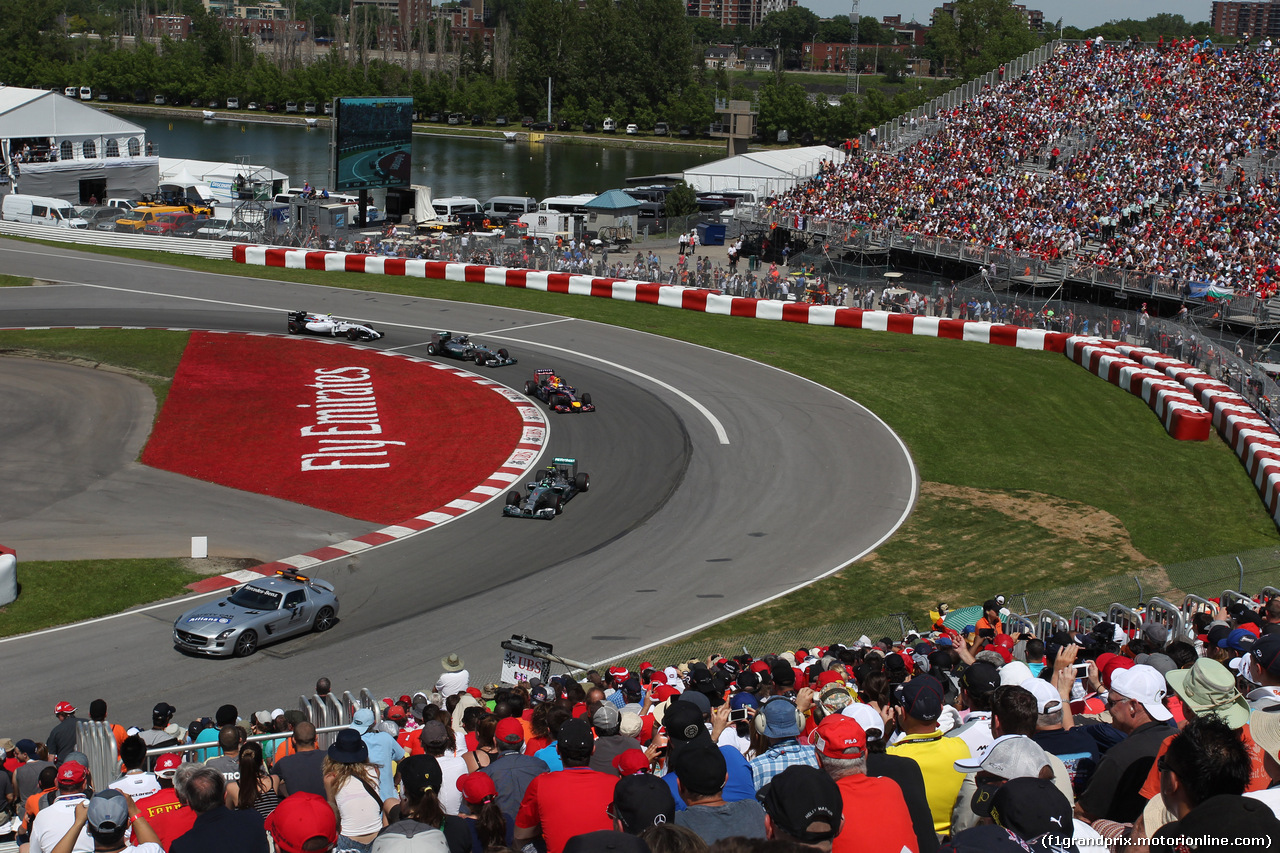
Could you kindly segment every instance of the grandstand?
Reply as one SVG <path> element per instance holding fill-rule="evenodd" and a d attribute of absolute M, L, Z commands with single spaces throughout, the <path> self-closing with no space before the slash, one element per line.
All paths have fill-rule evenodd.
<path fill-rule="evenodd" d="M 1096 297 L 1108 290 L 1170 306 L 1230 299 L 1227 319 L 1236 324 L 1280 327 L 1280 301 L 1273 300 L 1280 277 L 1275 189 L 1280 157 L 1275 115 L 1280 54 L 1263 50 L 1226 50 L 1188 41 L 1153 46 L 1055 42 L 1049 55 L 1028 56 L 1005 81 L 977 80 L 967 100 L 940 102 L 932 113 L 899 118 L 878 135 L 881 145 L 832 168 L 810 182 L 758 205 L 752 213 L 755 223 L 776 226 L 862 256 L 895 254 L 901 265 L 929 265 L 938 259 L 974 270 L 985 265 L 1021 287 L 1063 286 Z"/>

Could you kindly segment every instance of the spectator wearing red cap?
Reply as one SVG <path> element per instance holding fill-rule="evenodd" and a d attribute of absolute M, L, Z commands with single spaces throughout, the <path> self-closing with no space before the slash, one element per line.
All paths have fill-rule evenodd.
<path fill-rule="evenodd" d="M 561 726 L 557 747 L 565 770 L 539 775 L 529 782 L 516 818 L 514 838 L 517 844 L 528 843 L 541 836 L 548 853 L 561 853 L 570 838 L 584 833 L 612 829 L 612 822 L 608 815 L 608 808 L 612 802 L 616 777 L 589 768 L 593 746 L 591 729 L 583 720 L 568 720 Z"/>
<path fill-rule="evenodd" d="M 130 798 L 119 790 L 108 789 L 77 805 L 72 826 L 54 848 L 54 853 L 72 853 L 77 847 L 81 833 L 87 832 L 92 842 L 91 850 L 101 853 L 113 853 L 125 849 L 125 833 L 132 828 L 132 843 L 129 849 L 138 853 L 163 853 L 154 830 L 144 816 L 140 815 Z"/>
<path fill-rule="evenodd" d="M 889 753 L 910 758 L 919 764 L 924 778 L 926 793 L 936 833 L 947 833 L 951 823 L 951 810 L 966 775 L 954 770 L 954 762 L 971 756 L 968 745 L 961 738 L 946 738 L 938 724 L 943 708 L 943 687 L 937 680 L 927 675 L 920 675 L 894 689 L 893 702 L 894 719 L 900 734 L 887 749 Z"/>
<path fill-rule="evenodd" d="M 155 772 L 160 788 L 158 792 L 137 802 L 139 813 L 146 817 L 158 836 L 160 845 L 167 851 L 174 840 L 188 831 L 194 823 L 196 815 L 192 809 L 179 801 L 174 785 L 174 779 L 182 763 L 181 757 L 173 753 L 167 753 L 157 759 Z"/>
<path fill-rule="evenodd" d="M 546 763 L 535 757 L 524 755 L 520 752 L 524 741 L 524 729 L 519 720 L 509 717 L 497 721 L 494 733 L 494 741 L 498 752 L 489 764 L 479 769 L 493 780 L 498 794 L 498 803 L 503 813 L 514 818 L 519 811 L 527 789 L 534 778 L 549 771 Z"/>
<path fill-rule="evenodd" d="M 89 776 L 87 768 L 78 762 L 67 760 L 57 770 L 57 795 L 53 803 L 40 809 L 31 825 L 29 853 L 50 853 L 74 823 L 77 805 L 86 801 Z M 93 843 L 86 829 L 83 829 L 75 846 L 75 851 L 93 851 Z"/>
<path fill-rule="evenodd" d="M 54 713 L 59 722 L 52 729 L 46 742 L 49 753 L 55 763 L 60 764 L 65 760 L 68 753 L 75 750 L 77 742 L 77 727 L 78 719 L 75 715 L 77 708 L 69 702 L 61 701 L 56 704 Z"/>
<path fill-rule="evenodd" d="M 330 850 L 338 840 L 338 828 L 335 814 L 325 798 L 309 792 L 298 792 L 281 803 L 266 821 L 266 828 L 275 843 L 276 850 L 280 853 L 311 853 Z"/>
<path fill-rule="evenodd" d="M 841 714 L 825 716 L 814 733 L 814 746 L 820 767 L 834 780 L 840 790 L 843 806 L 844 828 L 833 842 L 832 853 L 900 853 L 904 850 L 919 853 L 916 835 L 902 789 L 892 779 L 866 776 L 867 736 L 855 719 Z"/>
<path fill-rule="evenodd" d="M 497 791 L 492 779 L 484 773 L 477 772 L 464 775 L 457 780 L 456 787 L 467 809 L 460 817 L 467 819 L 473 842 L 473 849 L 487 850 L 496 847 L 511 848 L 514 844 L 514 819 L 508 815 L 504 815 L 497 802 Z"/>

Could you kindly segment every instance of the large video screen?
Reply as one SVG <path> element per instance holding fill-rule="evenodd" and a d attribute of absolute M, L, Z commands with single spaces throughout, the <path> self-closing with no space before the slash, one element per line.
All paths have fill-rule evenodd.
<path fill-rule="evenodd" d="M 413 99 L 408 97 L 385 97 L 381 98 L 340 98 L 335 100 L 333 114 L 334 127 L 333 170 L 335 177 L 334 189 L 340 191 L 370 188 L 407 187 L 411 182 L 411 155 Z"/>

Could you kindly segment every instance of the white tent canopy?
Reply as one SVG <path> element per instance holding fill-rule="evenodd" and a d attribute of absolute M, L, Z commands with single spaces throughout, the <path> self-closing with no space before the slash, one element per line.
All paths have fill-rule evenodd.
<path fill-rule="evenodd" d="M 145 132 L 143 127 L 54 92 L 5 86 L 0 88 L 0 139 L 8 143 L 15 140 L 45 139 L 57 160 L 85 159 L 94 160 L 103 157 L 141 156 L 145 151 Z"/>
<path fill-rule="evenodd" d="M 697 166 L 684 172 L 684 180 L 697 192 L 736 190 L 754 191 L 760 198 L 784 192 L 816 175 L 822 161 L 842 162 L 846 157 L 846 152 L 823 145 L 802 148 L 748 153 Z"/>

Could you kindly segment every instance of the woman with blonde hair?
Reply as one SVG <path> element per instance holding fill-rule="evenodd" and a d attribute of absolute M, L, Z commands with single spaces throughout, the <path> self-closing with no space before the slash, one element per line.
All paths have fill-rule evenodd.
<path fill-rule="evenodd" d="M 327 797 L 338 818 L 339 838 L 333 853 L 368 853 L 379 831 L 386 825 L 384 805 L 378 793 L 379 780 L 377 767 L 369 762 L 368 748 L 357 731 L 349 728 L 339 732 L 333 744 L 329 748 L 323 764 L 323 775 Z"/>

